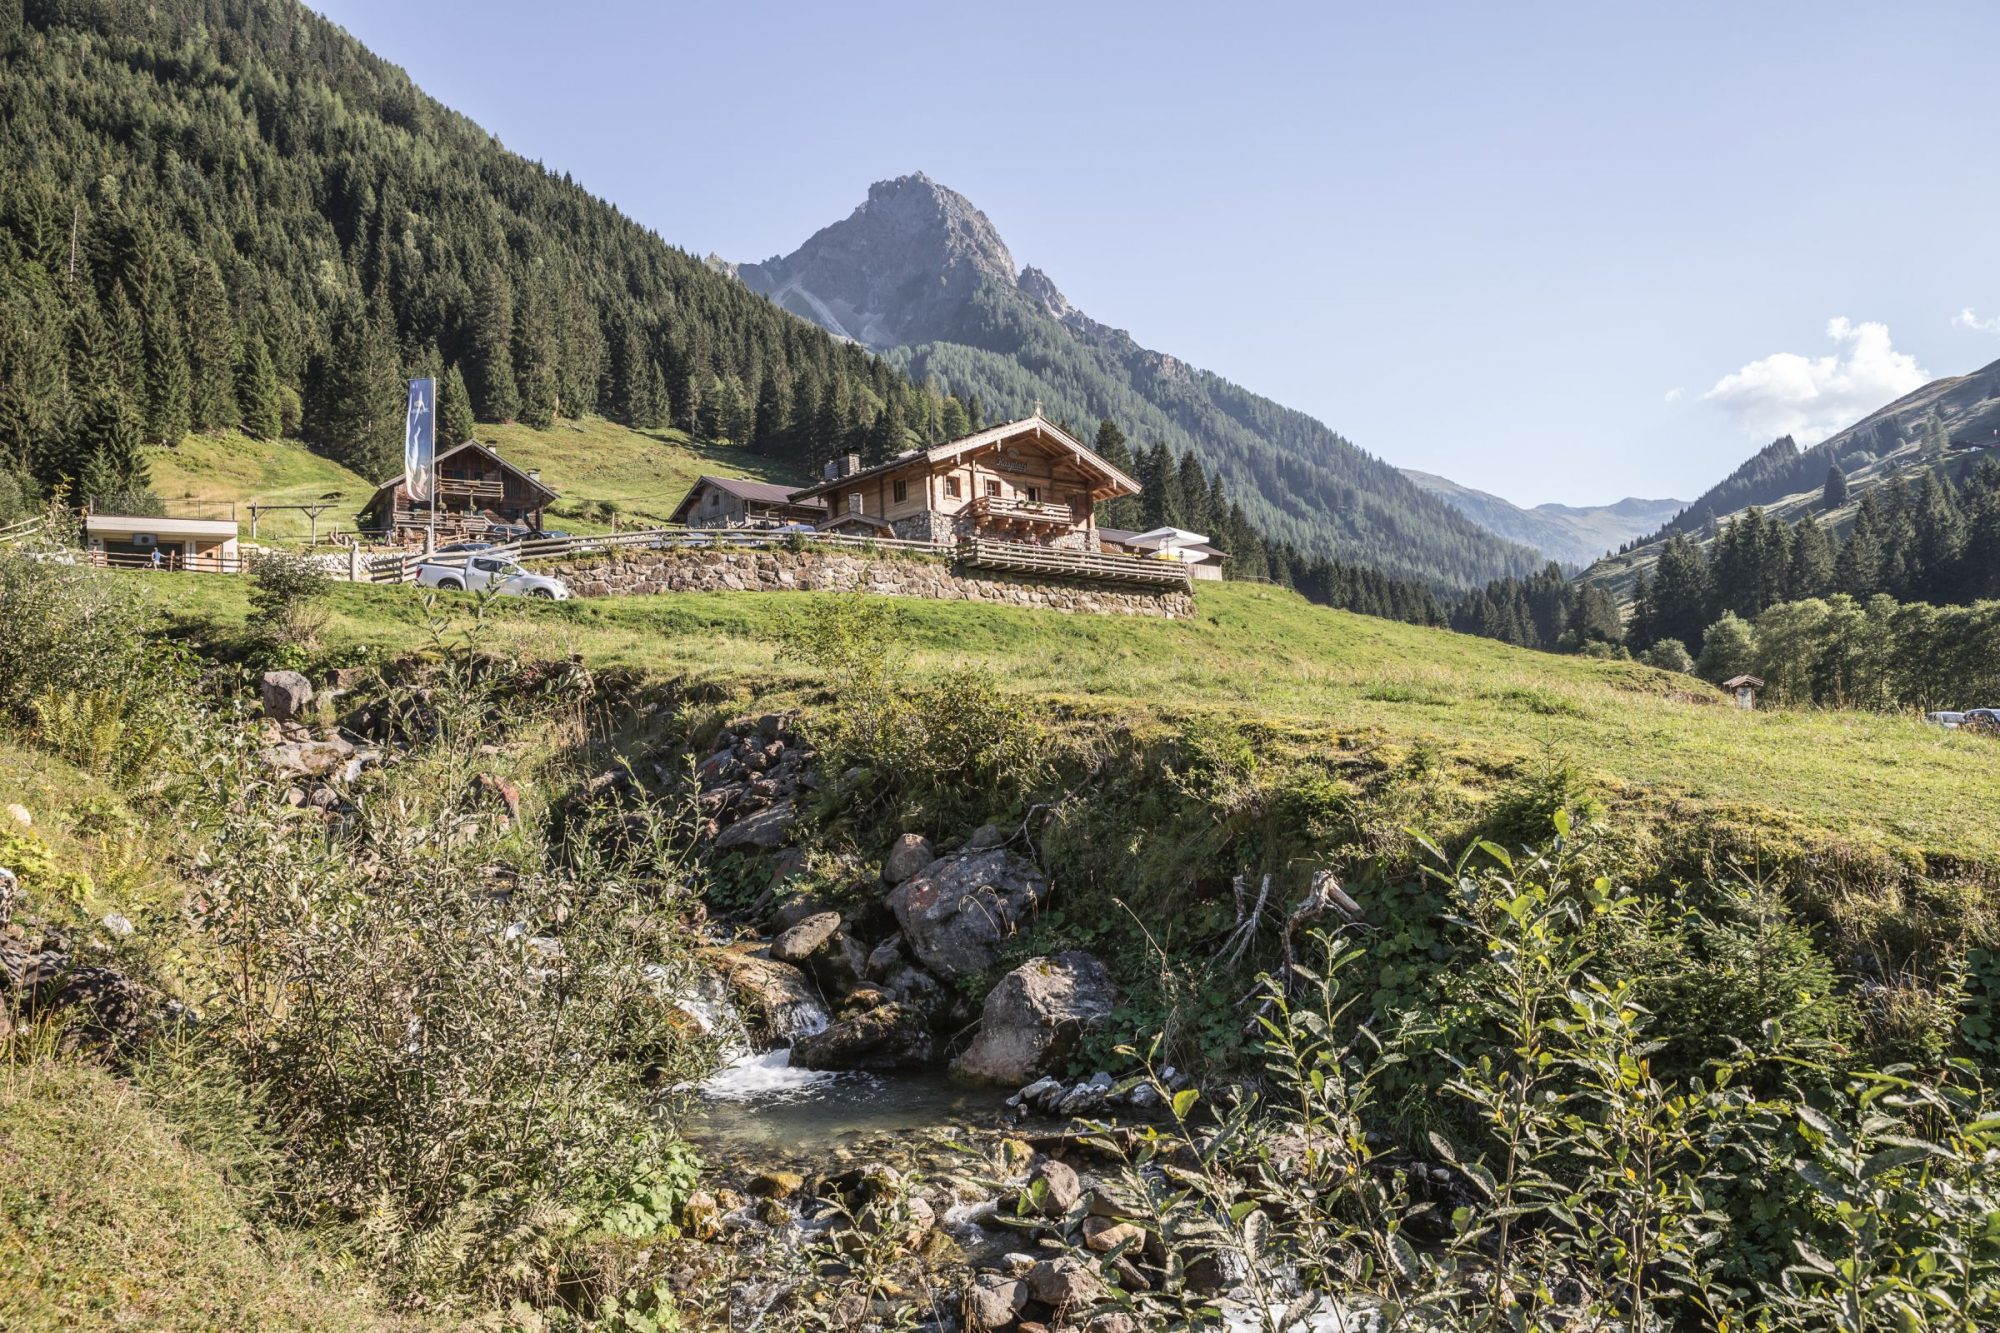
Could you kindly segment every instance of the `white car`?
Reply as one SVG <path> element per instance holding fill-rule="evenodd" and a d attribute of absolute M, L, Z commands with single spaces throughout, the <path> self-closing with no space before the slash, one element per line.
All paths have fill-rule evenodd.
<path fill-rule="evenodd" d="M 568 600 L 573 595 L 561 579 L 529 572 L 511 558 L 471 552 L 460 559 L 426 561 L 418 565 L 416 582 L 420 586 L 451 590 L 485 591 L 500 595 L 516 595 L 555 600 Z"/>

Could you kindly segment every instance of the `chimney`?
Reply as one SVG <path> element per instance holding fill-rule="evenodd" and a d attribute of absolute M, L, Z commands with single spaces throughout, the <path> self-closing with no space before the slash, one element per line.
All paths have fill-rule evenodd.
<path fill-rule="evenodd" d="M 840 458 L 829 461 L 824 470 L 823 479 L 829 481 L 852 475 L 861 470 L 859 455 L 851 453 Z"/>
<path fill-rule="evenodd" d="M 538 469 L 529 469 L 526 473 L 527 479 L 532 483 L 538 483 L 542 472 Z"/>

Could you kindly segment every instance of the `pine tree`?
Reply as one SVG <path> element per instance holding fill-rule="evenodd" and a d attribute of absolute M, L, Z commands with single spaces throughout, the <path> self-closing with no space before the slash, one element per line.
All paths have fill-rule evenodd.
<path fill-rule="evenodd" d="M 439 385 L 436 424 L 436 444 L 441 449 L 476 437 L 476 428 L 472 403 L 465 379 L 458 364 L 454 363 L 447 368 Z"/>
<path fill-rule="evenodd" d="M 1787 576 L 1787 596 L 1789 600 L 1821 598 L 1833 592 L 1835 575 L 1834 551 L 1825 531 L 1808 511 L 1793 525 Z"/>
<path fill-rule="evenodd" d="M 90 502 L 119 501 L 118 508 L 140 508 L 129 501 L 132 496 L 145 492 L 150 483 L 143 450 L 145 430 L 141 418 L 125 394 L 114 387 L 105 389 L 94 398 L 84 420 L 84 431 L 90 447 L 76 480 L 78 498 Z"/>
<path fill-rule="evenodd" d="M 484 265 L 474 284 L 470 334 L 464 368 L 476 413 L 481 419 L 498 422 L 512 421 L 519 415 L 520 407 L 512 351 L 514 335 L 514 296 L 510 278 L 496 263 Z"/>
<path fill-rule="evenodd" d="M 261 336 L 253 334 L 244 344 L 236 375 L 236 396 L 243 430 L 254 438 L 268 440 L 280 438 L 283 425 L 283 405 L 280 383 L 267 346 Z"/>
<path fill-rule="evenodd" d="M 1837 509 L 1845 505 L 1848 497 L 1848 485 L 1846 476 L 1837 463 L 1829 466 L 1824 485 L 1822 496 L 1822 508 L 1829 511 Z"/>
<path fill-rule="evenodd" d="M 1862 496 L 1853 524 L 1837 554 L 1835 564 L 1835 583 L 1838 590 L 1856 598 L 1864 598 L 1882 589 L 1883 556 L 1880 509 L 1876 491 L 1871 489 Z"/>
<path fill-rule="evenodd" d="M 1175 525 L 1208 536 L 1213 525 L 1208 480 L 1204 468 L 1193 453 L 1189 452 L 1181 456 L 1178 471 L 1178 487 L 1180 494 L 1180 510 Z"/>
<path fill-rule="evenodd" d="M 386 329 L 350 302 L 350 315 L 337 326 L 332 348 L 318 361 L 308 387 L 307 440 L 315 449 L 369 478 L 391 475 L 401 461 L 401 417 L 406 395 L 398 376 Z"/>
<path fill-rule="evenodd" d="M 241 351 L 226 292 L 214 265 L 204 258 L 194 258 L 181 266 L 178 284 L 181 318 L 188 360 L 190 419 L 193 430 L 220 431 L 238 424 L 236 377 Z"/>
<path fill-rule="evenodd" d="M 540 431 L 552 427 L 561 408 L 558 363 L 559 353 L 553 300 L 541 281 L 530 281 L 517 292 L 512 350 L 515 379 L 519 394 L 518 420 Z"/>
<path fill-rule="evenodd" d="M 147 439 L 161 444 L 177 444 L 191 427 L 191 390 L 189 368 L 179 323 L 168 290 L 147 291 L 140 310 L 144 355 L 144 431 Z"/>

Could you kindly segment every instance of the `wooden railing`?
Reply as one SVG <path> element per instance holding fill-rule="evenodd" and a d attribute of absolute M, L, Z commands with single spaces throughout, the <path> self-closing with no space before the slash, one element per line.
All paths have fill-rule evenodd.
<path fill-rule="evenodd" d="M 0 545 L 7 545 L 28 540 L 41 531 L 45 522 L 44 517 L 36 516 L 0 528 Z"/>
<path fill-rule="evenodd" d="M 438 493 L 442 497 L 462 496 L 499 498 L 505 496 L 504 480 L 499 478 L 455 478 L 441 475 L 437 480 Z"/>
<path fill-rule="evenodd" d="M 160 561 L 156 564 L 151 556 L 134 553 L 115 553 L 93 548 L 85 552 L 89 565 L 100 568 L 154 570 L 165 572 L 184 572 L 233 574 L 242 572 L 245 562 L 242 555 L 198 554 L 191 556 L 181 552 L 162 551 Z"/>
<path fill-rule="evenodd" d="M 1049 577 L 1072 578 L 1186 588 L 1192 587 L 1188 568 L 1181 562 L 1053 548 L 967 536 L 959 540 L 956 550 L 960 563 L 972 567 L 1033 574 Z"/>
<path fill-rule="evenodd" d="M 987 495 L 978 497 L 973 501 L 972 510 L 977 517 L 1071 524 L 1078 520 L 1068 504 Z"/>

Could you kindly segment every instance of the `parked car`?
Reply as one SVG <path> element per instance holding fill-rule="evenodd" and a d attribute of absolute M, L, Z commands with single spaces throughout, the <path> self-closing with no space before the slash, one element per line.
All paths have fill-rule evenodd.
<path fill-rule="evenodd" d="M 420 586 L 451 590 L 485 591 L 500 595 L 517 595 L 556 600 L 568 600 L 573 594 L 559 578 L 531 573 L 509 558 L 475 553 L 466 557 L 461 565 L 458 561 L 426 561 L 418 565 L 416 582 Z"/>
<path fill-rule="evenodd" d="M 503 544 L 513 543 L 527 539 L 531 534 L 530 529 L 524 525 L 512 524 L 491 524 L 486 530 L 496 543 Z"/>
<path fill-rule="evenodd" d="M 484 541 L 459 541 L 435 548 L 434 554 L 462 554 L 492 549 L 496 543 Z"/>
<path fill-rule="evenodd" d="M 1966 714 L 1958 711 L 1935 711 L 1925 714 L 1926 722 L 1947 729 L 1956 729 L 1963 725 Z"/>
<path fill-rule="evenodd" d="M 1978 708 L 1966 711 L 1960 725 L 1964 729 L 2000 736 L 2000 709 L 1990 708 Z"/>

